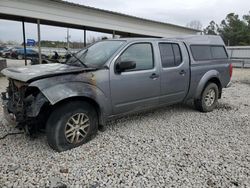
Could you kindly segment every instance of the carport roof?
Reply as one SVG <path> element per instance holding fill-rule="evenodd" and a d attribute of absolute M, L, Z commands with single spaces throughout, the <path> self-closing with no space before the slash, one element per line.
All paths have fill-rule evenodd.
<path fill-rule="evenodd" d="M 25 0 L 21 1 L 13 0 L 0 0 L 0 19 L 6 19 L 34 23 L 40 22 L 40 24 L 48 25 L 93 31 L 101 32 L 124 36 L 135 37 L 163 37 L 178 36 L 192 34 L 198 34 L 199 30 L 162 22 L 147 19 L 115 12 L 73 3 L 60 0 Z"/>
<path fill-rule="evenodd" d="M 164 24 L 175 27 L 196 32 L 201 32 L 201 30 L 199 30 L 187 27 L 177 25 L 164 22 L 157 21 L 139 17 L 126 14 L 113 11 L 107 10 L 102 9 L 93 7 L 80 4 L 76 3 L 69 2 L 64 0 L 49 0 L 52 1 L 65 4 L 66 5 L 81 7 L 82 7 L 90 9 L 97 11 L 104 12 L 116 15 L 123 16 L 130 18 L 138 19 L 143 21 L 147 21 L 160 24 Z"/>

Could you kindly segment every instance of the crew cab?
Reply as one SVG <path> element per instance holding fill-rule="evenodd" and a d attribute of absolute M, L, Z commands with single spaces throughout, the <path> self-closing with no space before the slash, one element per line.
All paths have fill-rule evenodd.
<path fill-rule="evenodd" d="M 9 79 L 9 85 L 6 92 L 2 93 L 3 106 L 7 119 L 15 121 L 18 126 L 24 128 L 30 132 L 42 128 L 46 129 L 48 144 L 57 151 L 62 151 L 79 146 L 91 139 L 97 132 L 99 127 L 103 127 L 109 119 L 120 117 L 124 115 L 171 104 L 184 102 L 188 100 L 194 100 L 195 107 L 202 112 L 209 112 L 213 110 L 222 94 L 222 89 L 229 85 L 232 74 L 232 67 L 222 39 L 218 36 L 207 36 L 197 35 L 174 38 L 125 38 L 100 41 L 80 51 L 67 60 L 65 64 L 47 64 L 16 68 L 6 68 L 1 72 Z"/>

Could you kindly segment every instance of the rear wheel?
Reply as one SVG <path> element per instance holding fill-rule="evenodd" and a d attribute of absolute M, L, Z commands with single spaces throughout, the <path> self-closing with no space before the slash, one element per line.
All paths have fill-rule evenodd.
<path fill-rule="evenodd" d="M 199 99 L 196 99 L 194 102 L 196 109 L 197 109 L 202 112 L 209 112 L 213 110 L 216 106 L 218 102 L 218 98 L 219 94 L 218 86 L 214 83 L 209 83 L 205 88 L 202 93 Z"/>
<path fill-rule="evenodd" d="M 59 151 L 63 151 L 77 147 L 85 143 L 91 139 L 93 135 L 97 134 L 98 123 L 97 118 L 97 114 L 93 106 L 86 102 L 78 101 L 74 101 L 72 102 L 64 103 L 57 107 L 52 113 L 47 123 L 46 130 L 48 143 L 54 150 Z"/>

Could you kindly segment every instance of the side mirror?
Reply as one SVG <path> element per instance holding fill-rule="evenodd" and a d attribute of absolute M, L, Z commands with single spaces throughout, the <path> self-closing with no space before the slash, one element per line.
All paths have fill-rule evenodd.
<path fill-rule="evenodd" d="M 117 63 L 116 66 L 116 71 L 120 73 L 120 72 L 124 72 L 126 70 L 130 70 L 136 68 L 136 63 L 133 61 L 121 61 Z"/>

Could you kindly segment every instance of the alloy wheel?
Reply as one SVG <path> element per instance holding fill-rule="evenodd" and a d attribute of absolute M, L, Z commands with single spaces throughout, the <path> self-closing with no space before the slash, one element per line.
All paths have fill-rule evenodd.
<path fill-rule="evenodd" d="M 84 113 L 78 113 L 73 115 L 72 115 L 67 122 L 65 128 L 65 135 L 66 139 L 69 143 L 76 144 L 82 142 L 86 136 L 88 132 L 90 125 L 90 121 L 88 116 Z"/>

